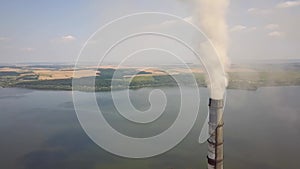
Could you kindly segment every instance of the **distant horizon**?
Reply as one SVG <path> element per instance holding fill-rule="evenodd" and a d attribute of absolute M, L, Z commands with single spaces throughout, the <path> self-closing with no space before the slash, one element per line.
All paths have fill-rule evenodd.
<path fill-rule="evenodd" d="M 0 62 L 0 66 L 5 66 L 24 65 L 74 65 L 77 63 L 69 61 L 71 62 L 66 61 L 58 62 L 45 61 L 45 62 L 38 61 L 35 61 L 31 62 Z M 253 59 L 241 60 L 233 62 L 231 62 L 231 65 L 238 64 L 247 64 L 247 62 L 250 64 L 256 63 L 258 64 L 259 62 L 264 63 L 269 62 L 267 63 L 272 63 L 277 62 L 275 63 L 286 62 L 300 62 L 300 59 L 296 58 L 288 58 L 286 59 Z M 152 64 L 155 65 L 181 65 L 183 64 L 175 63 L 172 63 L 168 64 Z M 109 63 L 104 65 L 118 65 L 118 63 L 116 62 L 113 62 Z M 87 62 L 83 64 L 90 65 L 94 65 L 96 64 L 91 62 Z M 187 63 L 185 64 L 196 65 L 202 65 L 200 64 L 190 62 L 192 63 Z M 131 65 L 125 65 L 128 66 L 138 66 L 135 64 Z"/>

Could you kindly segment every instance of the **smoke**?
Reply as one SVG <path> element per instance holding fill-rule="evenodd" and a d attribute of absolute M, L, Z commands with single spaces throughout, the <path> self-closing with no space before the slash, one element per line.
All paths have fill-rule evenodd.
<path fill-rule="evenodd" d="M 200 45 L 201 52 L 201 56 L 205 63 L 209 73 L 210 73 L 210 81 L 208 81 L 208 86 L 211 87 L 211 98 L 216 99 L 223 99 L 224 94 L 227 86 L 227 75 L 223 72 L 228 68 L 229 64 L 228 53 L 228 48 L 229 40 L 228 29 L 226 21 L 226 17 L 227 9 L 229 5 L 229 0 L 190 0 L 192 3 L 194 11 L 193 20 L 200 28 L 206 35 L 211 41 L 215 49 L 212 51 L 210 43 L 204 43 Z M 216 51 L 219 58 L 220 59 L 216 58 Z"/>

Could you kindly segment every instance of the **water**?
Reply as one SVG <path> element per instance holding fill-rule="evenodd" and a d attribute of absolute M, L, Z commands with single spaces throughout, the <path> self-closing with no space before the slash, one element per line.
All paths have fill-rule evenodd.
<path fill-rule="evenodd" d="M 207 109 L 207 89 L 201 89 L 201 109 L 200 114 L 194 127 L 186 139 L 173 149 L 164 154 L 148 159 L 128 159 L 115 156 L 103 150 L 91 141 L 82 129 L 77 119 L 72 102 L 72 93 L 68 91 L 41 91 L 21 89 L 0 89 L 0 168 L 7 169 L 124 169 L 151 169 L 155 168 L 166 169 L 206 169 L 206 144 L 199 144 L 198 139 Z M 259 168 L 270 169 L 298 169 L 300 165 L 300 148 L 299 144 L 300 140 L 300 87 L 270 87 L 252 91 L 228 90 L 225 118 L 225 168 L 236 169 L 242 168 L 247 169 Z M 179 101 L 178 97 L 179 93 L 173 88 L 162 88 L 166 93 L 171 96 L 163 116 L 153 123 L 136 127 L 117 114 L 109 94 L 104 92 L 97 94 L 99 104 L 104 111 L 105 116 L 113 127 L 123 133 L 134 136 L 145 137 L 159 133 L 170 126 L 176 117 Z M 146 110 L 150 106 L 146 97 L 151 89 L 132 90 L 133 104 L 140 110 Z"/>

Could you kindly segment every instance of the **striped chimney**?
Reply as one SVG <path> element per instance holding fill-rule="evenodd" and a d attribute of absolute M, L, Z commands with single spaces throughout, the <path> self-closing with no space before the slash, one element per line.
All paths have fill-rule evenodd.
<path fill-rule="evenodd" d="M 224 100 L 218 100 L 210 99 L 209 102 L 209 134 L 210 136 L 208 140 L 208 157 L 207 155 L 208 163 L 208 169 L 223 169 L 223 128 L 224 124 L 223 120 Z"/>

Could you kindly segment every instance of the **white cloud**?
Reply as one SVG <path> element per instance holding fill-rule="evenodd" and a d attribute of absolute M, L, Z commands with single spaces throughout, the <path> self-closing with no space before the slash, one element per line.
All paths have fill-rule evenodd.
<path fill-rule="evenodd" d="M 0 37 L 0 41 L 7 41 L 11 39 L 7 37 Z"/>
<path fill-rule="evenodd" d="M 251 27 L 247 29 L 249 30 L 247 31 L 253 31 L 257 30 L 257 27 Z"/>
<path fill-rule="evenodd" d="M 33 48 L 27 47 L 29 48 L 21 48 L 22 51 L 27 52 L 32 52 L 36 50 Z"/>
<path fill-rule="evenodd" d="M 272 13 L 272 10 L 270 9 L 265 9 L 253 8 L 249 8 L 247 11 L 252 14 L 259 15 L 267 15 Z"/>
<path fill-rule="evenodd" d="M 273 37 L 282 37 L 286 34 L 284 32 L 274 31 L 272 33 L 271 31 L 268 35 L 268 36 Z"/>
<path fill-rule="evenodd" d="M 280 28 L 281 27 L 277 24 L 269 24 L 265 26 L 265 29 L 270 30 L 276 30 Z"/>
<path fill-rule="evenodd" d="M 68 42 L 76 40 L 76 38 L 74 36 L 70 35 L 64 35 L 66 36 L 62 36 L 61 38 L 64 42 Z"/>
<path fill-rule="evenodd" d="M 193 23 L 194 21 L 192 16 L 188 16 L 190 17 L 185 17 L 183 20 L 190 23 Z"/>
<path fill-rule="evenodd" d="M 176 19 L 172 20 L 168 20 L 161 23 L 160 26 L 164 27 L 168 27 L 173 26 L 176 24 L 180 23 L 182 21 L 180 21 Z M 191 23 L 193 23 L 193 19 L 192 16 L 188 16 L 190 17 L 186 17 L 181 20 Z"/>
<path fill-rule="evenodd" d="M 190 16 L 186 17 L 181 19 L 183 20 L 175 19 L 168 20 L 161 22 L 162 23 L 150 25 L 145 28 L 150 29 L 154 29 L 159 30 L 164 29 L 168 29 L 172 28 L 177 27 L 178 23 L 179 25 L 185 22 L 192 23 L 190 24 L 195 24 L 195 22 L 192 16 Z"/>
<path fill-rule="evenodd" d="M 74 42 L 76 39 L 76 37 L 72 35 L 63 35 L 65 36 L 58 37 L 51 40 L 49 41 L 52 43 L 67 43 Z"/>
<path fill-rule="evenodd" d="M 233 26 L 230 30 L 230 32 L 236 32 L 245 31 L 250 32 L 248 31 L 253 31 L 257 30 L 257 27 L 249 27 L 242 25 L 237 25 Z"/>
<path fill-rule="evenodd" d="M 259 9 L 255 8 L 250 8 L 246 11 L 251 12 L 255 12 Z"/>
<path fill-rule="evenodd" d="M 247 29 L 247 27 L 242 25 L 235 25 L 237 26 L 233 26 L 230 30 L 232 32 L 241 31 Z"/>
<path fill-rule="evenodd" d="M 275 7 L 280 8 L 288 8 L 293 7 L 300 6 L 300 1 L 285 1 L 287 2 L 283 2 L 276 5 L 278 6 Z"/>

